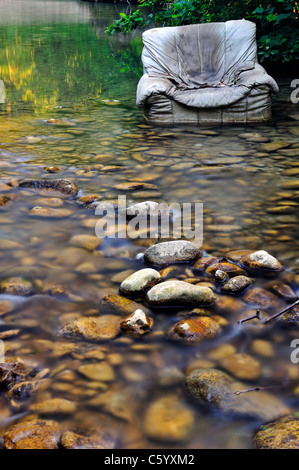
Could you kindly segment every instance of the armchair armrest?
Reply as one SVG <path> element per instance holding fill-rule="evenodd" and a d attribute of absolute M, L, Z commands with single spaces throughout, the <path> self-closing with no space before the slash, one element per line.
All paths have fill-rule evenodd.
<path fill-rule="evenodd" d="M 137 89 L 136 103 L 137 107 L 143 107 L 146 101 L 150 96 L 155 95 L 162 94 L 169 95 L 175 90 L 175 86 L 172 81 L 166 78 L 158 77 L 149 77 L 148 74 L 144 74 L 140 80 L 138 84 Z"/>

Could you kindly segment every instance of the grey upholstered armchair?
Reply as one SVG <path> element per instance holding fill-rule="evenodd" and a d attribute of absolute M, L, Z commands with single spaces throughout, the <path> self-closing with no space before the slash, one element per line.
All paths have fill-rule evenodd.
<path fill-rule="evenodd" d="M 271 92 L 277 93 L 279 89 L 276 83 L 257 62 L 256 27 L 254 23 L 244 20 L 237 20 L 223 23 L 213 23 L 174 27 L 154 28 L 143 33 L 144 46 L 142 56 L 144 72 L 137 89 L 137 107 L 144 107 L 146 117 L 150 122 L 163 123 L 236 122 L 266 121 L 271 118 Z"/>

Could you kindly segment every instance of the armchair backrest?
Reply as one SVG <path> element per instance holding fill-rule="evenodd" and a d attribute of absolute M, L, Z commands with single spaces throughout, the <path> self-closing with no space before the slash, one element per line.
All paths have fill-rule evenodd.
<path fill-rule="evenodd" d="M 256 25 L 246 20 L 235 20 L 222 23 L 209 23 L 175 27 L 153 28 L 142 34 L 144 46 L 142 56 L 144 71 L 151 77 L 162 77 L 171 79 L 177 83 L 181 83 L 189 87 L 195 87 L 207 84 L 212 84 L 229 79 L 236 68 L 245 62 L 250 61 L 257 62 Z"/>

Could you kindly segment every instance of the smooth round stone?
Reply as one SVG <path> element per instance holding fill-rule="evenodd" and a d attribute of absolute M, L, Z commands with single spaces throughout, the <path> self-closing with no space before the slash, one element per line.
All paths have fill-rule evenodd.
<path fill-rule="evenodd" d="M 114 380 L 115 379 L 115 375 L 114 370 L 108 363 L 104 362 L 99 363 L 84 364 L 78 368 L 78 371 L 88 379 L 93 381 L 104 382 L 109 382 Z"/>
<path fill-rule="evenodd" d="M 0 250 L 9 250 L 21 248 L 21 245 L 17 242 L 12 240 L 4 239 L 0 239 Z"/>
<path fill-rule="evenodd" d="M 299 449 L 299 418 L 298 413 L 294 413 L 278 420 L 267 424 L 262 426 L 256 434 L 254 438 L 254 444 L 255 448 L 262 449 Z"/>
<path fill-rule="evenodd" d="M 289 142 L 281 141 L 272 141 L 274 142 L 265 143 L 262 145 L 260 150 L 262 151 L 269 152 L 273 152 L 289 146 L 290 144 Z"/>
<path fill-rule="evenodd" d="M 243 276 L 246 274 L 243 269 L 236 265 L 231 263 L 225 262 L 221 262 L 223 263 L 219 263 L 211 264 L 213 265 L 207 267 L 206 272 L 207 274 L 212 275 L 214 276 L 216 272 L 220 270 L 221 271 L 230 275 L 231 276 Z"/>
<path fill-rule="evenodd" d="M 121 283 L 119 290 L 120 294 L 127 296 L 132 296 L 142 294 L 145 290 L 147 288 L 154 284 L 161 279 L 161 275 L 156 270 L 149 268 L 145 268 L 147 269 L 142 269 L 136 272 L 131 275 Z"/>
<path fill-rule="evenodd" d="M 18 277 L 13 277 L 1 281 L 0 284 L 0 292 L 3 293 L 13 295 L 18 295 L 25 296 L 29 295 L 33 293 L 33 287 L 31 283 L 31 282 L 25 280 L 25 279 Z"/>
<path fill-rule="evenodd" d="M 62 434 L 60 441 L 60 445 L 65 449 L 111 449 L 115 448 L 115 441 L 106 433 L 101 431 L 89 432 L 77 432 L 67 431 Z"/>
<path fill-rule="evenodd" d="M 299 189 L 299 179 L 293 179 L 293 180 L 285 182 L 281 184 L 281 188 L 288 190 L 292 189 L 297 190 Z"/>
<path fill-rule="evenodd" d="M 221 332 L 221 328 L 217 322 L 210 317 L 200 316 L 201 317 L 183 320 L 177 323 L 170 329 L 169 334 L 173 339 L 185 342 L 186 343 L 197 343 L 204 339 L 211 339 Z"/>
<path fill-rule="evenodd" d="M 195 422 L 192 410 L 175 395 L 169 395 L 158 399 L 150 404 L 145 414 L 144 423 L 144 429 L 147 436 L 153 440 L 169 442 L 177 442 L 184 441 L 191 437 Z"/>
<path fill-rule="evenodd" d="M 251 285 L 252 283 L 251 279 L 245 276 L 237 276 L 231 279 L 222 286 L 221 290 L 229 294 L 239 294 L 244 291 L 247 287 Z"/>
<path fill-rule="evenodd" d="M 238 394 L 237 392 L 249 389 L 248 384 L 238 381 L 226 373 L 216 369 L 205 370 L 203 369 L 197 369 L 190 372 L 186 378 L 186 386 L 188 391 L 201 402 L 209 405 L 213 408 L 217 409 L 229 414 L 229 416 L 239 416 L 252 417 L 264 420 L 268 420 L 275 419 L 289 412 L 289 408 L 284 405 L 281 401 L 272 394 L 266 391 L 259 393 L 246 393 Z"/>
<path fill-rule="evenodd" d="M 256 287 L 251 289 L 242 297 L 244 302 L 251 305 L 257 305 L 261 307 L 266 308 L 270 306 L 277 301 L 277 297 L 275 296 L 270 292 L 266 290 L 261 288 Z"/>
<path fill-rule="evenodd" d="M 150 216 L 155 217 L 160 216 L 163 214 L 167 214 L 169 213 L 166 207 L 160 206 L 160 204 L 154 201 L 146 201 L 131 205 L 126 209 L 123 209 L 119 211 L 121 215 L 126 215 L 129 217 L 134 217 L 138 215 L 138 217 L 148 217 Z"/>
<path fill-rule="evenodd" d="M 149 317 L 140 309 L 138 309 L 131 315 L 125 319 L 120 323 L 120 329 L 125 333 L 127 333 L 134 337 L 140 336 L 150 331 L 153 324 L 153 320 Z"/>
<path fill-rule="evenodd" d="M 188 262 L 192 261 L 196 259 L 200 252 L 198 248 L 192 242 L 181 240 L 176 241 L 164 242 L 152 246 L 145 251 L 144 258 L 145 262 L 155 265 L 164 265 L 177 262 Z"/>
<path fill-rule="evenodd" d="M 119 295 L 113 294 L 109 294 L 111 295 L 104 296 L 102 300 L 102 303 L 118 313 L 123 314 L 130 314 L 142 307 L 143 310 L 147 313 L 148 311 L 149 310 L 142 306 L 138 303 Z"/>
<path fill-rule="evenodd" d="M 101 244 L 102 240 L 98 238 L 98 237 L 94 235 L 82 234 L 78 234 L 73 236 L 72 236 L 70 240 L 69 239 L 69 244 L 81 248 L 83 248 L 89 251 L 93 251 Z"/>
<path fill-rule="evenodd" d="M 141 182 L 129 182 L 127 183 L 121 183 L 116 185 L 115 188 L 116 189 L 127 191 L 133 191 L 145 189 L 146 190 L 155 190 L 159 188 L 153 184 Z"/>
<path fill-rule="evenodd" d="M 265 143 L 269 141 L 270 140 L 266 137 L 261 135 L 262 134 L 251 132 L 253 133 L 245 133 L 239 134 L 239 137 L 246 140 L 250 142 L 256 142 Z"/>
<path fill-rule="evenodd" d="M 4 206 L 5 205 L 12 200 L 11 199 L 11 198 L 5 195 L 1 196 L 0 197 L 0 207 Z"/>
<path fill-rule="evenodd" d="M 252 352 L 260 356 L 268 358 L 274 357 L 275 352 L 272 343 L 268 341 L 261 339 L 257 339 L 253 341 L 251 348 Z"/>
<path fill-rule="evenodd" d="M 19 187 L 45 191 L 49 193 L 50 192 L 56 192 L 61 193 L 64 197 L 68 198 L 75 197 L 78 192 L 78 187 L 72 182 L 66 179 L 56 179 L 51 180 L 27 180 L 19 182 Z"/>
<path fill-rule="evenodd" d="M 4 449 L 58 449 L 59 441 L 61 433 L 60 428 L 57 422 L 50 420 L 35 419 L 28 421 L 22 421 L 9 428 L 4 435 Z"/>
<path fill-rule="evenodd" d="M 255 379 L 260 376 L 261 370 L 261 366 L 259 362 L 251 356 L 247 354 L 243 353 L 237 353 L 230 356 L 226 357 L 221 360 L 221 366 L 227 371 L 236 377 L 240 379 L 251 380 Z"/>
<path fill-rule="evenodd" d="M 64 208 L 53 208 L 49 207 L 35 206 L 30 210 L 30 214 L 34 216 L 50 218 L 62 218 L 70 216 L 72 214 L 72 210 Z"/>
<path fill-rule="evenodd" d="M 251 269 L 256 270 L 256 269 L 265 270 L 278 271 L 282 271 L 284 268 L 280 262 L 274 257 L 264 250 L 260 250 L 247 255 L 241 259 L 242 263 L 247 266 Z"/>
<path fill-rule="evenodd" d="M 105 392 L 100 394 L 88 402 L 88 406 L 95 409 L 102 410 L 116 418 L 125 421 L 130 422 L 134 420 L 134 406 L 133 408 L 130 395 L 124 389 L 115 390 L 111 387 Z"/>
<path fill-rule="evenodd" d="M 213 291 L 208 287 L 203 287 L 190 284 L 183 281 L 178 281 L 175 280 L 171 281 L 166 281 L 155 286 L 148 291 L 146 298 L 147 302 L 153 306 L 166 306 L 170 305 L 185 306 L 190 306 L 209 305 L 213 303 L 215 299 Z"/>
<path fill-rule="evenodd" d="M 90 341 L 107 341 L 113 339 L 120 334 L 119 325 L 119 318 L 114 315 L 103 315 L 99 317 L 83 317 L 76 320 L 67 324 L 58 331 L 59 335 L 76 337 Z"/>
<path fill-rule="evenodd" d="M 29 407 L 31 411 L 44 415 L 55 414 L 73 414 L 76 410 L 76 405 L 72 402 L 68 400 L 61 398 L 53 398 L 34 404 Z"/>

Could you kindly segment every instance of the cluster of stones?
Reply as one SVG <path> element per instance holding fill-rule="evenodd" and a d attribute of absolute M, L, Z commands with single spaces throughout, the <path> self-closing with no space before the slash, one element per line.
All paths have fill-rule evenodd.
<path fill-rule="evenodd" d="M 209 308 L 215 305 L 225 311 L 225 298 L 230 295 L 232 299 L 240 297 L 244 303 L 255 308 L 275 307 L 279 298 L 288 301 L 296 300 L 296 294 L 288 284 L 275 277 L 285 269 L 278 260 L 265 251 L 233 251 L 226 254 L 225 258 L 215 258 L 202 253 L 194 243 L 180 240 L 155 244 L 146 250 L 143 261 L 149 266 L 132 273 L 120 283 L 119 294 L 110 294 L 103 298 L 103 305 L 113 309 L 113 313 L 93 316 L 82 316 L 63 325 L 57 333 L 63 337 L 72 337 L 95 343 L 112 340 L 123 334 L 137 339 L 154 330 L 154 315 L 174 309 L 193 309 L 171 327 L 166 333 L 172 340 L 193 344 L 219 336 L 227 324 L 226 318 L 213 314 Z M 261 374 L 259 362 L 245 354 L 235 352 L 220 360 L 221 371 L 215 368 L 193 368 L 186 373 L 186 390 L 204 406 L 242 417 L 249 416 L 266 422 L 286 416 L 262 428 L 255 436 L 255 446 L 259 448 L 298 448 L 298 417 L 290 414 L 290 410 L 269 391 L 259 394 L 237 393 L 252 386 L 242 380 L 256 380 Z M 31 419 L 10 427 L 4 437 L 4 448 L 111 448 L 116 444 L 106 437 L 71 431 L 64 432 L 54 420 Z M 168 395 L 153 401 L 145 412 L 144 429 L 147 436 L 156 440 L 178 442 L 189 438 L 194 427 L 194 416 L 189 405 L 174 395 Z M 0 368 L 1 382 L 5 389 L 5 395 L 14 409 L 20 409 L 38 390 L 47 385 L 48 371 L 35 371 L 19 362 Z M 59 194 L 61 198 L 75 198 L 79 189 L 67 180 L 53 180 L 37 181 L 33 180 L 19 183 L 19 187 Z M 30 280 L 14 277 L 0 281 L 0 293 L 23 296 L 33 296 L 37 288 Z M 53 398 L 34 404 L 29 407 L 32 412 L 47 414 L 47 409 L 54 413 L 73 413 L 75 405 L 67 400 Z M 114 381 L 114 370 L 104 362 L 99 364 L 83 364 L 77 370 L 86 379 Z M 92 252 L 98 248 L 100 241 L 96 236 L 76 234 L 69 241 L 70 245 Z M 149 210 L 161 215 L 161 209 L 154 203 L 148 202 L 126 209 L 127 216 L 135 215 L 137 209 L 141 215 L 148 216 Z M 31 211 L 32 215 L 62 217 L 68 214 L 53 208 L 35 206 Z M 186 264 L 193 269 L 189 278 L 179 279 L 175 277 L 175 267 L 180 264 Z M 97 194 L 76 199 L 81 205 L 94 207 L 99 201 Z M 297 308 L 280 318 L 287 323 L 298 325 L 299 313 Z M 267 288 L 255 287 L 255 277 L 261 274 L 268 276 Z M 104 393 L 94 399 L 94 406 L 107 406 Z M 117 188 L 127 190 L 139 188 L 139 182 Z M 8 203 L 10 199 L 2 196 L 0 206 Z M 235 299 L 237 310 L 242 303 Z M 205 273 L 196 279 L 195 273 Z M 58 295 L 53 289 L 49 294 Z M 49 172 L 57 171 L 49 168 Z"/>

